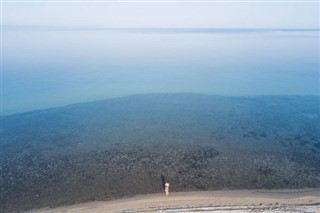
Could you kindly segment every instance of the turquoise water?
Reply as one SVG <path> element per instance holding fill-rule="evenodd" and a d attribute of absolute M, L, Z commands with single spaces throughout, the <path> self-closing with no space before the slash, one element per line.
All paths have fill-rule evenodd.
<path fill-rule="evenodd" d="M 145 93 L 166 93 L 187 92 L 208 94 L 240 96 L 255 95 L 319 95 L 319 30 L 293 30 L 242 29 L 163 29 L 159 28 L 145 29 L 46 28 L 8 28 L 3 31 L 3 115 L 39 109 L 61 106 L 80 102 Z"/>

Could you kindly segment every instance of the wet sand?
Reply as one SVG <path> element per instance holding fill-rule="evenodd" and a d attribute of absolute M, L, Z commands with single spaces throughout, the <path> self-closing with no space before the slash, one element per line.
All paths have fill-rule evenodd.
<path fill-rule="evenodd" d="M 30 213 L 90 213 L 113 212 L 200 212 L 235 212 L 233 213 L 249 212 L 320 212 L 320 189 L 303 189 L 301 190 L 241 190 L 219 191 L 195 192 L 174 192 L 167 196 L 163 193 L 142 195 L 138 195 L 133 197 L 109 201 L 99 201 L 79 204 L 51 209 L 47 208 L 30 211 Z"/>

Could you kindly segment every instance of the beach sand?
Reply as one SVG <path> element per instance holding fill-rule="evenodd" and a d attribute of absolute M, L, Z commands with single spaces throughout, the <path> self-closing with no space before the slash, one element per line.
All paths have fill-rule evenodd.
<path fill-rule="evenodd" d="M 174 192 L 167 196 L 163 193 L 142 195 L 109 201 L 98 201 L 85 203 L 62 207 L 52 209 L 48 208 L 30 211 L 30 213 L 91 213 L 114 212 L 216 212 L 230 212 L 234 213 L 249 212 L 313 212 L 320 213 L 320 189 L 302 189 L 300 190 L 241 190 L 219 191 L 193 192 Z"/>

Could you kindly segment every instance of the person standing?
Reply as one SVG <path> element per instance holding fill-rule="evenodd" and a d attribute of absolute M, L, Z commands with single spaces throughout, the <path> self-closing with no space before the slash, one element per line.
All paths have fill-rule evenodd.
<path fill-rule="evenodd" d="M 166 180 L 165 175 L 161 175 L 162 185 L 164 192 L 165 190 L 166 195 L 169 195 L 169 186 L 170 184 L 166 182 Z"/>

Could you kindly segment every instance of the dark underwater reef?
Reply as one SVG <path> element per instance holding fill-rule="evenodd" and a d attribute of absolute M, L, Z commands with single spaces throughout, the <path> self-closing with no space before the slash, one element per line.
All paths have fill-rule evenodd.
<path fill-rule="evenodd" d="M 17 212 L 32 208 L 51 207 L 95 200 L 105 200 L 138 194 L 162 192 L 161 174 L 165 174 L 172 191 L 241 189 L 320 188 L 320 129 L 319 96 L 274 96 L 232 97 L 192 94 L 155 94 L 153 95 L 140 95 L 72 105 L 64 107 L 24 113 L 2 117 L 1 196 L 0 212 Z"/>

